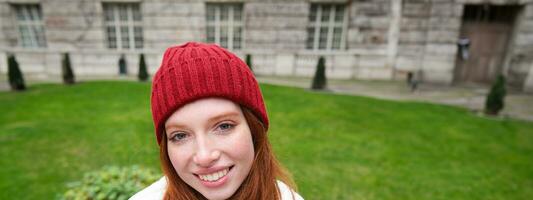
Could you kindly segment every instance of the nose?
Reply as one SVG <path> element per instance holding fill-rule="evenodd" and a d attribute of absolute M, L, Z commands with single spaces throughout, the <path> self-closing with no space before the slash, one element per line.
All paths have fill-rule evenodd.
<path fill-rule="evenodd" d="M 213 165 L 220 157 L 221 153 L 211 141 L 207 138 L 199 138 L 197 141 L 197 146 L 196 151 L 193 157 L 193 162 L 199 166 L 202 167 L 209 167 Z"/>

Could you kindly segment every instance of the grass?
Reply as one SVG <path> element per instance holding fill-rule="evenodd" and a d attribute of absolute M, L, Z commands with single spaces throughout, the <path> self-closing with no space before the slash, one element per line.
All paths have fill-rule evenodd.
<path fill-rule="evenodd" d="M 370 98 L 319 93 L 292 88 L 269 85 L 262 86 L 271 121 L 269 136 L 279 159 L 293 173 L 301 195 L 309 199 L 528 199 L 533 196 L 533 122 L 480 118 L 461 108 L 423 103 L 385 101 Z M 150 87 L 147 83 L 100 81 L 68 86 L 53 84 L 32 85 L 28 91 L 20 93 L 0 92 L 0 199 L 52 199 L 65 190 L 65 183 L 82 178 L 82 174 L 109 165 L 127 166 L 137 164 L 159 170 L 157 145 L 154 138 L 149 103 Z"/>

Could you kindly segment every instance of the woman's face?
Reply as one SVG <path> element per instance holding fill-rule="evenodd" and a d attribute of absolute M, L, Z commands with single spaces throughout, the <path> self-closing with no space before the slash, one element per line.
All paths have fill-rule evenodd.
<path fill-rule="evenodd" d="M 181 179 L 208 199 L 226 199 L 233 195 L 248 175 L 254 159 L 254 148 L 250 129 L 239 106 L 231 101 L 218 98 L 206 98 L 187 104 L 176 111 L 169 117 L 165 124 L 165 128 L 168 140 L 167 145 L 169 157 L 174 168 Z"/>

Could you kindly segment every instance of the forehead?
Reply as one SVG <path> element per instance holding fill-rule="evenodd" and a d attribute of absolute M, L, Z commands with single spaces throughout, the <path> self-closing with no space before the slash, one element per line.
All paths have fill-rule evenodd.
<path fill-rule="evenodd" d="M 165 127 L 176 124 L 185 125 L 193 124 L 196 122 L 200 122 L 209 120 L 209 119 L 217 117 L 221 115 L 229 114 L 233 113 L 242 116 L 242 112 L 238 104 L 226 99 L 220 98 L 205 98 L 198 100 L 194 101 L 183 106 L 177 110 L 169 117 L 165 123 Z"/>

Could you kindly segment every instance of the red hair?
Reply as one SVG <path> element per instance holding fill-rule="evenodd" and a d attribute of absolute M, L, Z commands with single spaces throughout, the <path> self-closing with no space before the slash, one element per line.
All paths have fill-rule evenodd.
<path fill-rule="evenodd" d="M 243 200 L 255 199 L 260 200 L 277 200 L 281 199 L 281 194 L 276 184 L 278 179 L 288 185 L 291 189 L 296 190 L 295 184 L 287 170 L 279 163 L 274 154 L 271 146 L 268 140 L 266 130 L 261 122 L 251 111 L 244 107 L 240 107 L 250 129 L 254 146 L 255 157 L 249 173 L 241 185 L 233 195 L 228 199 Z M 206 199 L 197 191 L 185 183 L 178 175 L 172 164 L 168 155 L 167 142 L 168 142 L 166 134 L 162 134 L 162 138 L 160 148 L 160 158 L 162 170 L 167 178 L 167 188 L 163 199 L 168 200 L 187 200 Z"/>

